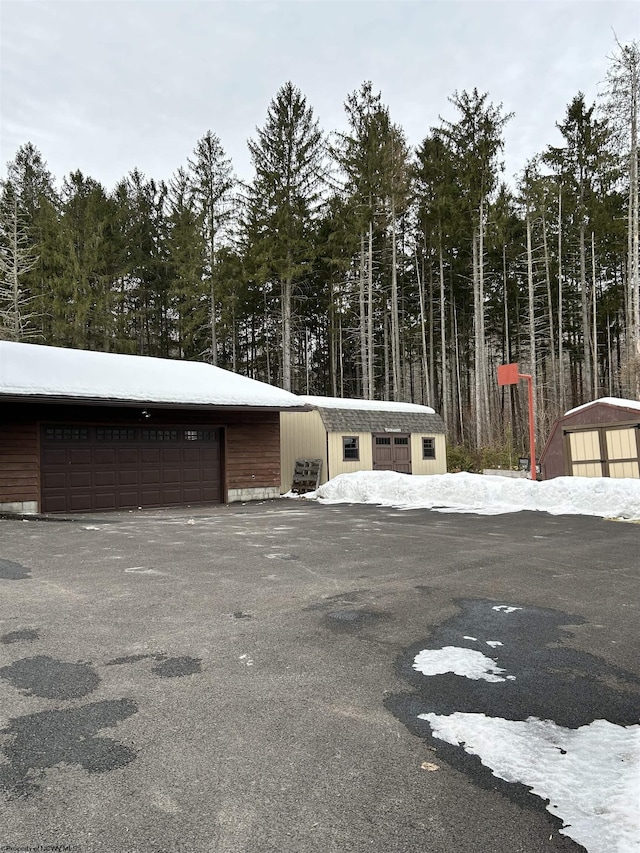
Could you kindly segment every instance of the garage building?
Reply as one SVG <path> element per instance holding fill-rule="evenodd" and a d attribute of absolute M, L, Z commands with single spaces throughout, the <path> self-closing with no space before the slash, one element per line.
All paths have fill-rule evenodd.
<path fill-rule="evenodd" d="M 561 476 L 640 478 L 640 401 L 615 398 L 602 398 L 573 409 L 557 420 L 552 429 L 540 459 L 542 475 L 545 480 Z"/>
<path fill-rule="evenodd" d="M 281 443 L 282 491 L 287 492 L 292 486 L 296 461 L 300 459 L 321 459 L 320 484 L 340 474 L 366 470 L 387 470 L 411 474 L 438 474 L 446 472 L 446 430 L 442 419 L 431 407 L 410 403 L 361 400 L 315 396 L 302 396 L 298 398 L 312 410 L 300 412 L 283 411 L 281 415 Z"/>
<path fill-rule="evenodd" d="M 300 399 L 288 392 L 207 364 L 0 341 L 0 511 L 27 513 L 66 513 L 227 502 L 278 497 L 281 488 L 279 414 L 284 409 L 301 409 Z"/>

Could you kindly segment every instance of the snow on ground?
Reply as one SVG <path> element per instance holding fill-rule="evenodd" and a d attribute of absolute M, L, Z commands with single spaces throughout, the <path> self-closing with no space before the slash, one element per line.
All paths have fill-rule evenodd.
<path fill-rule="evenodd" d="M 505 672 L 494 660 L 475 650 L 466 648 L 449 646 L 439 649 L 425 649 L 416 656 L 412 667 L 426 676 L 430 676 L 449 672 L 475 680 L 482 679 L 491 682 L 502 682 L 507 679 L 498 674 Z"/>
<path fill-rule="evenodd" d="M 560 831 L 582 845 L 591 853 L 636 853 L 640 848 L 640 725 L 624 727 L 600 719 L 574 730 L 558 726 L 554 722 L 530 717 L 523 721 L 507 720 L 482 714 L 456 712 L 450 715 L 420 714 L 429 724 L 435 737 L 463 748 L 466 752 L 477 756 L 497 777 L 512 783 L 519 782 L 531 788 L 533 794 L 548 800 L 547 810 L 561 819 L 565 825 Z"/>
<path fill-rule="evenodd" d="M 304 498 L 314 498 L 326 503 L 362 503 L 396 507 L 402 509 L 429 508 L 447 512 L 464 512 L 488 515 L 530 510 L 547 512 L 554 515 L 573 514 L 640 520 L 640 480 L 628 479 L 564 477 L 542 482 L 489 475 L 462 473 L 438 475 L 410 475 L 384 471 L 363 471 L 339 475 Z"/>

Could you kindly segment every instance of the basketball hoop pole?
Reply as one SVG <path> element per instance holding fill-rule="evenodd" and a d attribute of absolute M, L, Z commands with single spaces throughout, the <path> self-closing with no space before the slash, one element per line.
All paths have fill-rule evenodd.
<path fill-rule="evenodd" d="M 497 369 L 498 384 L 501 386 L 515 384 L 521 379 L 526 379 L 528 384 L 529 435 L 530 453 L 530 479 L 537 480 L 535 448 L 534 398 L 533 397 L 533 379 L 532 375 L 518 373 L 518 363 L 512 363 L 505 365 L 500 365 Z"/>

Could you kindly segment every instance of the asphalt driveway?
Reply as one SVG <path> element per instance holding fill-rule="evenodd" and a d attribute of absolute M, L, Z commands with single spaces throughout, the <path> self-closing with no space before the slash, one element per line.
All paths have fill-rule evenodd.
<path fill-rule="evenodd" d="M 572 728 L 602 717 L 623 726 L 640 722 L 640 525 L 530 513 L 485 517 L 280 500 L 252 505 L 107 515 L 64 521 L 0 520 L 0 851 L 58 849 L 89 853 L 228 853 L 364 851 L 445 853 L 575 851 L 583 848 L 558 832 L 561 825 L 523 785 L 504 783 L 458 750 L 430 737 L 428 727 L 416 721 L 420 711 L 470 710 L 521 720 L 529 713 Z M 507 667 L 523 675 L 509 694 L 447 675 L 427 687 L 410 665 L 417 650 L 449 644 L 454 636 L 491 637 L 499 607 L 520 608 Z"/>

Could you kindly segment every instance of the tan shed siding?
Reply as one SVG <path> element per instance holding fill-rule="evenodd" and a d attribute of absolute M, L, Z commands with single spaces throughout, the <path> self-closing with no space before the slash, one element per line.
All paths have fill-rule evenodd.
<path fill-rule="evenodd" d="M 627 478 L 640 479 L 640 464 L 636 461 L 626 461 L 622 462 L 609 462 L 609 476 L 612 478 Z"/>
<path fill-rule="evenodd" d="M 32 501 L 39 502 L 39 463 L 38 430 L 36 423 L 27 424 L 0 424 L 0 503 Z"/>
<path fill-rule="evenodd" d="M 232 419 L 227 417 L 225 452 L 226 484 L 227 489 L 232 489 L 279 486 L 280 482 L 280 430 L 278 413 L 266 413 L 256 416 L 244 415 L 238 423 L 228 423 Z"/>
<path fill-rule="evenodd" d="M 573 462 L 572 469 L 573 476 L 584 477 L 599 478 L 603 476 L 602 466 L 601 462 L 577 463 Z"/>
<path fill-rule="evenodd" d="M 637 430 L 632 428 L 625 429 L 615 429 L 607 430 L 606 434 L 607 454 L 609 460 L 627 460 L 636 458 L 638 454 L 638 450 L 636 442 L 636 434 Z"/>
<path fill-rule="evenodd" d="M 582 431 L 569 434 L 570 449 L 574 470 L 577 462 L 597 460 L 601 459 L 599 431 Z"/>
<path fill-rule="evenodd" d="M 368 432 L 363 432 L 349 431 L 351 432 L 328 433 L 328 459 L 329 477 L 333 478 L 342 473 L 351 473 L 363 470 L 372 470 L 373 466 L 372 441 L 372 435 Z M 359 460 L 343 460 L 343 437 L 358 437 L 359 449 Z"/>
<path fill-rule="evenodd" d="M 435 435 L 431 434 L 421 434 L 413 433 L 411 437 L 412 474 L 417 475 L 426 475 L 443 474 L 447 472 L 446 449 L 446 439 L 444 435 L 440 434 Z M 436 455 L 434 459 L 423 459 L 422 438 L 434 438 Z"/>
<path fill-rule="evenodd" d="M 314 410 L 307 412 L 282 412 L 280 416 L 281 466 L 281 492 L 286 493 L 291 489 L 296 459 L 322 459 L 322 468 L 320 482 L 324 483 L 328 480 L 327 471 L 327 445 L 326 432 L 319 412 Z"/>

